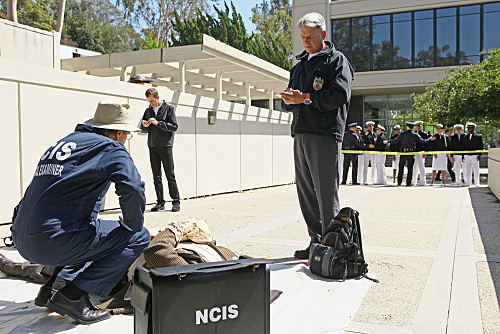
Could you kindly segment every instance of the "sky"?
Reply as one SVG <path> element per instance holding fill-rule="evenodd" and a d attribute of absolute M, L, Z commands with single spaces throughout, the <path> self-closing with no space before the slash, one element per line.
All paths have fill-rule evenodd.
<path fill-rule="evenodd" d="M 244 23 L 248 33 L 252 32 L 251 31 L 255 30 L 255 26 L 251 21 L 252 12 L 251 9 L 257 5 L 262 3 L 262 0 L 233 0 L 233 4 L 234 4 L 238 13 L 240 13 L 243 19 Z M 222 7 L 224 3 L 223 1 L 219 2 L 222 4 L 220 7 Z M 228 0 L 228 6 L 230 1 Z"/>

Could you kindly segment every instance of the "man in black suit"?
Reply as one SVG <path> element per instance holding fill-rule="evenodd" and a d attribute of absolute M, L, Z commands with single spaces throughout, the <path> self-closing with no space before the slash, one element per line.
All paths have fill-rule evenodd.
<path fill-rule="evenodd" d="M 474 173 L 474 182 L 476 186 L 480 186 L 479 164 L 481 157 L 482 153 L 468 153 L 463 155 L 462 161 L 465 163 L 464 177 L 465 185 L 470 186 L 472 183 L 472 173 Z M 472 122 L 467 122 L 466 126 L 468 132 L 464 139 L 464 150 L 469 151 L 478 150 L 482 150 L 484 149 L 482 137 L 480 134 L 475 133 L 476 124 Z"/>
<path fill-rule="evenodd" d="M 160 101 L 158 91 L 154 88 L 149 88 L 145 94 L 150 105 L 144 113 L 141 126 L 141 130 L 148 133 L 148 144 L 150 157 L 150 161 L 153 174 L 154 183 L 157 199 L 157 203 L 150 211 L 155 211 L 164 210 L 165 204 L 163 189 L 161 165 L 163 166 L 168 182 L 169 194 L 172 200 L 172 212 L 180 211 L 180 196 L 175 177 L 174 169 L 173 152 L 174 135 L 178 128 L 175 112 L 173 107 L 164 101 Z"/>

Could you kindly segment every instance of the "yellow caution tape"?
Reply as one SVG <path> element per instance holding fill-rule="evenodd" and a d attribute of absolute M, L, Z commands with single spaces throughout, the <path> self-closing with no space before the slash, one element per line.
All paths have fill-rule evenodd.
<path fill-rule="evenodd" d="M 425 155 L 444 154 L 459 155 L 469 153 L 485 153 L 489 150 L 482 150 L 460 151 L 429 151 L 407 152 L 403 152 L 381 151 L 373 151 L 351 150 L 342 150 L 342 153 L 357 154 L 374 154 L 397 155 Z"/>

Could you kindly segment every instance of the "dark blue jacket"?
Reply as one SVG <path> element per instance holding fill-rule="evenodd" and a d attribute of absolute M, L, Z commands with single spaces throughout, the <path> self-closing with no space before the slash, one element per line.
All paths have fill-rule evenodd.
<path fill-rule="evenodd" d="M 118 196 L 123 216 L 123 227 L 131 231 L 138 232 L 143 228 L 145 203 L 144 184 L 130 155 L 123 144 L 93 132 L 92 126 L 78 124 L 74 132 L 52 145 L 42 156 L 35 171 L 34 177 L 25 194 L 16 219 L 13 226 L 13 231 L 32 234 L 44 232 L 54 228 L 62 232 L 68 232 L 82 230 L 88 227 L 89 222 L 97 217 L 104 196 L 113 182 Z"/>
<path fill-rule="evenodd" d="M 342 142 L 351 95 L 351 88 L 354 77 L 354 72 L 347 58 L 340 52 L 335 49 L 332 43 L 325 41 L 326 47 L 308 61 L 309 54 L 305 51 L 296 57 L 300 61 L 293 66 L 290 72 L 289 88 L 302 91 L 304 93 L 310 93 L 311 105 L 301 104 L 286 105 L 282 100 L 282 111 L 294 112 L 291 130 L 292 137 L 296 134 L 310 134 L 334 137 L 338 142 Z M 321 86 L 314 86 L 315 80 L 323 82 Z"/>

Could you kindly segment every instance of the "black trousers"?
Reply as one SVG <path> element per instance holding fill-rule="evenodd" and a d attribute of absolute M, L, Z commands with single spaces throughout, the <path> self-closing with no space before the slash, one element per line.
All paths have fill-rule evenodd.
<path fill-rule="evenodd" d="M 358 160 L 358 155 L 356 154 L 345 153 L 344 155 L 343 170 L 343 174 L 342 183 L 345 184 L 347 180 L 349 167 L 352 161 L 352 183 L 355 184 L 357 183 Z"/>
<path fill-rule="evenodd" d="M 173 203 L 179 202 L 180 197 L 175 177 L 172 147 L 150 147 L 149 149 L 151 166 L 153 175 L 153 179 L 158 203 L 165 202 L 163 189 L 161 165 L 163 164 L 163 168 L 167 179 L 170 197 Z"/>
<path fill-rule="evenodd" d="M 324 225 L 330 223 L 340 210 L 339 195 L 340 164 L 341 142 L 337 142 L 335 138 L 324 136 L 304 134 L 295 134 L 294 139 L 294 158 L 296 183 L 299 202 L 303 216 L 307 225 L 309 234 L 311 238 L 311 242 L 319 242 L 323 233 Z"/>
<path fill-rule="evenodd" d="M 413 155 L 401 155 L 400 158 L 398 174 L 398 185 L 401 185 L 402 183 L 403 176 L 404 172 L 404 167 L 407 161 L 408 161 L 408 168 L 406 182 L 407 180 L 407 186 L 409 186 L 412 184 L 413 168 L 415 160 L 415 156 Z"/>

